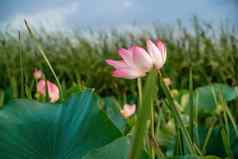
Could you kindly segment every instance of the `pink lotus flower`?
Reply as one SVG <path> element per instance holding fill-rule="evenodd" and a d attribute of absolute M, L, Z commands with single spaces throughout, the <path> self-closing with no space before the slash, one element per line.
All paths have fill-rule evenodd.
<path fill-rule="evenodd" d="M 38 80 L 42 79 L 44 75 L 42 71 L 37 69 L 38 68 L 34 68 L 33 71 L 33 77 L 37 80 Z"/>
<path fill-rule="evenodd" d="M 53 83 L 47 80 L 47 86 L 49 98 L 50 98 L 50 102 L 52 102 L 52 103 L 57 101 L 58 99 L 59 101 L 59 90 L 57 86 Z M 37 92 L 42 96 L 46 96 L 46 81 L 44 80 L 40 80 L 37 85 Z"/>
<path fill-rule="evenodd" d="M 147 48 L 148 52 L 150 55 L 152 59 L 153 63 L 158 71 L 159 70 L 160 70 L 164 64 L 166 60 L 167 56 L 166 48 L 164 44 L 164 43 L 159 40 L 157 41 L 156 46 L 151 40 L 147 40 Z"/>
<path fill-rule="evenodd" d="M 121 48 L 118 52 L 122 59 L 122 60 L 118 61 L 112 60 L 110 59 L 106 60 L 107 64 L 112 65 L 115 69 L 112 74 L 114 77 L 130 79 L 134 79 L 145 76 L 146 72 L 150 71 L 150 70 L 154 65 L 157 70 L 160 70 L 164 64 L 166 60 L 167 54 L 165 45 L 164 45 L 159 39 L 155 45 L 151 40 L 147 40 L 147 48 L 148 54 L 143 48 L 136 46 L 134 46 L 128 49 L 128 50 Z"/>
<path fill-rule="evenodd" d="M 134 114 L 136 110 L 136 105 L 134 104 L 132 105 L 126 104 L 122 107 L 124 108 L 121 110 L 122 117 L 123 116 L 126 118 L 128 118 Z"/>
<path fill-rule="evenodd" d="M 123 60 L 117 61 L 109 59 L 105 61 L 110 65 L 112 65 L 115 69 L 112 74 L 115 77 L 130 79 L 133 79 L 145 76 L 146 72 L 147 72 L 151 69 L 153 65 L 152 60 L 149 54 L 142 48 L 137 46 L 132 46 L 134 47 L 130 47 L 128 50 L 121 48 L 118 52 L 122 59 Z"/>

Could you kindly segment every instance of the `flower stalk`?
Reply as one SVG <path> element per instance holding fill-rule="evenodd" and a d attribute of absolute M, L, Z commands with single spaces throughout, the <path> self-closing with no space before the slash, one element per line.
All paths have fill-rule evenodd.
<path fill-rule="evenodd" d="M 166 104 L 171 112 L 173 113 L 174 119 L 175 119 L 177 124 L 178 124 L 178 128 L 182 130 L 181 131 L 187 145 L 187 147 L 189 151 L 192 155 L 196 155 L 197 154 L 196 150 L 193 145 L 192 140 L 189 134 L 189 133 L 185 127 L 182 120 L 180 115 L 177 109 L 176 108 L 175 104 L 171 95 L 168 88 L 165 84 L 161 77 L 161 73 L 159 78 L 160 82 L 160 83 L 164 93 L 168 100 L 168 104 Z"/>
<path fill-rule="evenodd" d="M 142 83 L 141 78 L 138 78 L 137 80 L 138 94 L 139 99 L 138 102 L 139 107 L 142 103 L 142 95 L 143 97 L 142 90 Z"/>
<path fill-rule="evenodd" d="M 152 70 L 149 74 L 147 79 L 143 90 L 145 95 L 147 96 L 144 95 L 142 99 L 142 103 L 140 107 L 138 115 L 138 119 L 135 126 L 135 133 L 133 141 L 131 150 L 129 155 L 129 159 L 138 159 L 140 156 L 141 151 L 143 150 L 144 144 L 144 140 L 146 135 L 147 129 L 147 123 L 150 118 L 153 104 L 156 96 L 157 90 L 156 84 L 157 72 L 154 70 Z"/>

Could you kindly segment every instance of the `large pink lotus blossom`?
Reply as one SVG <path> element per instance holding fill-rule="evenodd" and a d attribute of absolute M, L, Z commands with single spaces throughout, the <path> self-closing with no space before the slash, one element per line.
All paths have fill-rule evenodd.
<path fill-rule="evenodd" d="M 130 47 L 128 50 L 121 48 L 118 52 L 122 60 L 118 61 L 113 60 L 109 59 L 105 61 L 110 65 L 112 65 L 115 69 L 112 74 L 115 77 L 130 79 L 134 79 L 140 77 L 145 76 L 146 72 L 147 72 L 151 69 L 153 65 L 152 60 L 149 54 L 142 48 L 137 46 L 132 46 L 134 47 Z"/>
<path fill-rule="evenodd" d="M 52 82 L 47 80 L 47 84 L 48 94 L 50 99 L 50 103 L 51 101 L 52 103 L 58 101 L 59 99 L 59 90 L 57 86 L 53 83 Z M 46 96 L 46 81 L 44 80 L 40 80 L 37 85 L 37 92 L 42 96 Z"/>
<path fill-rule="evenodd" d="M 128 118 L 134 114 L 136 110 L 136 105 L 135 104 L 129 105 L 130 104 L 126 104 L 122 107 L 124 108 L 121 110 L 122 117 L 123 116 L 126 118 Z"/>
<path fill-rule="evenodd" d="M 134 46 L 128 49 L 128 50 L 121 48 L 118 52 L 122 59 L 123 60 L 117 61 L 110 59 L 106 60 L 106 62 L 110 65 L 112 65 L 115 69 L 112 74 L 114 77 L 130 79 L 134 79 L 145 76 L 146 72 L 150 71 L 151 70 L 153 66 L 158 70 L 160 70 L 164 64 L 165 63 L 167 54 L 165 45 L 164 45 L 159 39 L 155 45 L 151 40 L 147 40 L 147 48 L 148 54 L 143 48 L 136 46 Z"/>
<path fill-rule="evenodd" d="M 148 52 L 150 55 L 154 65 L 157 70 L 160 70 L 164 64 L 166 60 L 167 56 L 166 48 L 164 43 L 161 41 L 159 39 L 155 45 L 151 40 L 147 40 L 147 48 Z"/>

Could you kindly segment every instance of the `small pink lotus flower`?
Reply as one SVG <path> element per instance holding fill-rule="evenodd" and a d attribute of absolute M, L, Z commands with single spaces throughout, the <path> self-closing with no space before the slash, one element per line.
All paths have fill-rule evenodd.
<path fill-rule="evenodd" d="M 160 70 L 164 64 L 166 60 L 167 56 L 167 53 L 166 48 L 164 44 L 164 43 L 159 40 L 157 41 L 156 46 L 151 40 L 147 40 L 147 49 L 153 61 L 153 63 L 158 71 L 159 70 Z"/>
<path fill-rule="evenodd" d="M 52 103 L 57 101 L 58 99 L 59 101 L 59 90 L 57 86 L 53 83 L 47 80 L 47 86 L 49 98 L 50 98 L 50 102 L 52 102 Z M 40 80 L 37 85 L 37 92 L 42 96 L 46 96 L 46 81 L 44 80 Z"/>
<path fill-rule="evenodd" d="M 129 105 L 130 104 L 126 104 L 122 107 L 124 108 L 121 110 L 122 117 L 123 116 L 126 118 L 128 118 L 134 114 L 136 110 L 136 105 L 135 104 Z"/>
<path fill-rule="evenodd" d="M 42 71 L 36 68 L 34 68 L 33 71 L 33 77 L 37 80 L 38 80 L 42 79 L 44 75 Z"/>
<path fill-rule="evenodd" d="M 110 59 L 106 60 L 107 64 L 112 65 L 115 69 L 112 74 L 115 77 L 130 79 L 135 79 L 140 77 L 145 76 L 146 72 L 147 72 L 151 69 L 153 65 L 152 60 L 149 54 L 142 48 L 137 46 L 132 46 L 134 47 L 130 47 L 128 50 L 121 48 L 118 52 L 122 59 L 123 60 L 118 61 L 112 60 Z"/>

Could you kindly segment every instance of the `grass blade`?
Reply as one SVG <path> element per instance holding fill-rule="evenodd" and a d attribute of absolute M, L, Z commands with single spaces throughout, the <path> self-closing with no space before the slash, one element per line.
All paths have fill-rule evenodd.
<path fill-rule="evenodd" d="M 34 41 L 37 47 L 37 48 L 41 54 L 43 58 L 47 64 L 55 79 L 60 90 L 60 96 L 61 98 L 59 99 L 63 100 L 63 90 L 59 80 L 54 70 L 47 57 L 44 51 L 39 43 L 31 29 L 26 20 L 24 20 L 25 24 L 26 27 L 31 37 Z"/>

